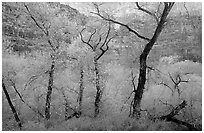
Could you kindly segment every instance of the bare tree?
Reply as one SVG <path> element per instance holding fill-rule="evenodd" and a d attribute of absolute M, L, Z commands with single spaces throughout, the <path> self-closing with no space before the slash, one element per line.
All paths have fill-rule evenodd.
<path fill-rule="evenodd" d="M 147 63 L 147 58 L 151 50 L 165 25 L 167 20 L 167 17 L 172 8 L 174 4 L 174 2 L 163 2 L 164 6 L 162 14 L 160 15 L 159 16 L 144 8 L 140 6 L 138 2 L 136 2 L 136 4 L 137 8 L 155 19 L 157 24 L 157 26 L 153 34 L 152 38 L 149 38 L 142 35 L 132 28 L 126 24 L 120 22 L 110 18 L 111 17 L 107 17 L 101 13 L 98 5 L 96 4 L 94 4 L 95 7 L 97 12 L 93 12 L 100 17 L 104 20 L 123 26 L 128 29 L 131 33 L 135 34 L 136 37 L 138 37 L 143 40 L 147 41 L 147 43 L 144 48 L 140 56 L 140 70 L 139 75 L 137 88 L 134 92 L 133 104 L 132 105 L 133 110 L 131 114 L 132 117 L 140 118 L 140 105 L 144 89 L 145 89 L 146 75 Z"/>
<path fill-rule="evenodd" d="M 50 110 L 51 96 L 53 87 L 54 75 L 55 63 L 56 58 L 57 50 L 59 47 L 60 46 L 54 46 L 54 44 L 53 44 L 51 39 L 49 38 L 51 38 L 49 34 L 49 30 L 50 24 L 47 28 L 44 24 L 39 23 L 33 14 L 31 12 L 28 6 L 24 2 L 24 6 L 26 9 L 28 14 L 38 28 L 43 32 L 47 39 L 47 42 L 51 48 L 52 51 L 50 56 L 52 61 L 51 64 L 50 69 L 48 73 L 49 77 L 47 93 L 46 97 L 45 112 L 45 117 L 48 121 L 50 118 Z"/>
<path fill-rule="evenodd" d="M 104 34 L 99 35 L 99 39 L 92 44 L 90 43 L 93 41 L 93 37 L 96 33 L 97 30 L 95 28 L 94 30 L 89 37 L 89 38 L 86 42 L 84 39 L 82 33 L 85 29 L 85 27 L 80 33 L 81 41 L 89 46 L 94 53 L 95 53 L 94 58 L 94 63 L 95 79 L 96 90 L 95 105 L 95 112 L 94 116 L 97 117 L 99 113 L 99 106 L 101 101 L 102 93 L 103 92 L 100 83 L 100 76 L 99 65 L 98 60 L 108 51 L 109 47 L 108 45 L 109 43 L 114 37 L 110 37 L 111 25 L 109 21 L 108 26 L 108 30 L 102 43 L 102 35 Z M 95 52 L 100 51 L 100 53 L 98 54 Z"/>

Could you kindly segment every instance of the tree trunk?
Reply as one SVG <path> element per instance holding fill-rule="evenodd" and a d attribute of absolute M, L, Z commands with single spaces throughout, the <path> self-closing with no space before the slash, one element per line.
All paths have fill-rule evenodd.
<path fill-rule="evenodd" d="M 64 100 L 65 104 L 64 102 L 65 110 L 65 120 L 68 120 L 69 115 L 69 111 L 68 113 L 70 107 L 68 106 L 70 106 L 68 98 L 67 98 L 64 90 L 63 89 L 62 87 L 61 90 L 61 91 L 64 98 Z"/>
<path fill-rule="evenodd" d="M 80 73 L 80 81 L 79 94 L 78 100 L 79 102 L 79 106 L 78 113 L 81 114 L 82 104 L 83 95 L 84 87 L 83 80 L 84 76 L 83 65 L 81 65 L 81 66 L 80 70 L 81 68 Z"/>
<path fill-rule="evenodd" d="M 56 60 L 52 59 L 52 63 L 51 68 L 49 72 L 49 78 L 48 87 L 46 99 L 45 110 L 45 117 L 48 121 L 50 118 L 50 109 L 51 97 L 53 84 L 54 76 L 55 61 Z"/>
<path fill-rule="evenodd" d="M 133 116 L 131 117 L 139 118 L 140 116 L 140 105 L 144 89 L 146 80 L 146 58 L 143 53 L 142 55 L 141 53 L 140 60 L 140 71 L 138 81 L 138 85 L 136 91 L 135 89 L 135 93 L 133 101 L 133 110 L 131 115 Z"/>
<path fill-rule="evenodd" d="M 68 100 L 65 96 L 65 120 L 68 120 L 69 115 L 68 110 L 69 112 L 69 105 Z"/>
<path fill-rule="evenodd" d="M 14 116 L 19 128 L 20 128 L 21 131 L 22 125 L 22 124 L 19 118 L 16 110 L 13 104 L 12 103 L 12 102 L 9 95 L 7 91 L 4 83 L 3 84 L 3 79 L 2 82 L 2 87 L 4 92 L 6 96 L 6 98 L 12 111 Z"/>
<path fill-rule="evenodd" d="M 137 90 L 136 89 L 133 101 L 133 106 L 132 104 L 133 110 L 131 115 L 130 113 L 130 116 L 138 119 L 140 118 L 140 106 L 143 94 L 145 88 L 146 76 L 146 70 L 147 64 L 146 66 L 147 57 L 154 44 L 156 40 L 156 38 L 153 38 L 145 47 L 145 48 L 140 56 L 140 70 L 139 74 Z M 157 34 L 157 38 L 158 36 L 159 34 Z M 160 33 L 162 31 L 158 32 Z"/>
<path fill-rule="evenodd" d="M 100 85 L 100 77 L 99 73 L 98 64 L 97 60 L 95 58 L 94 62 L 96 77 L 95 82 L 96 80 L 96 91 L 95 106 L 95 113 L 94 117 L 97 117 L 99 113 L 99 107 L 101 99 L 102 93 L 102 91 Z"/>
<path fill-rule="evenodd" d="M 138 80 L 138 84 L 137 89 L 134 96 L 133 103 L 132 108 L 133 106 L 133 111 L 131 115 L 131 116 L 136 118 L 140 118 L 140 106 L 144 89 L 145 88 L 146 76 L 146 61 L 149 54 L 152 48 L 160 34 L 165 24 L 166 20 L 167 17 L 170 11 L 174 4 L 175 3 L 165 3 L 165 6 L 160 20 L 155 31 L 153 36 L 150 41 L 146 45 L 140 56 L 140 71 Z"/>

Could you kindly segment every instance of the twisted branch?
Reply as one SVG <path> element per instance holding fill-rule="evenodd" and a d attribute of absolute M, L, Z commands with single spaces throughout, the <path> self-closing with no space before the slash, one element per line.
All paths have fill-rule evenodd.
<path fill-rule="evenodd" d="M 157 16 L 153 13 L 149 11 L 148 10 L 141 7 L 137 1 L 136 4 L 137 8 L 138 6 L 138 10 L 140 10 L 148 14 L 154 18 L 156 21 L 158 25 L 159 21 L 159 20 Z"/>

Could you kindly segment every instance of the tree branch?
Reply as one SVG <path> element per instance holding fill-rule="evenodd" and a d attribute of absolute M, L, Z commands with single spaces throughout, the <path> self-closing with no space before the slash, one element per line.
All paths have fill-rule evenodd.
<path fill-rule="evenodd" d="M 97 43 L 94 47 L 95 51 L 98 45 L 99 45 L 102 39 L 102 34 L 101 36 L 100 34 L 99 39 Z"/>
<path fill-rule="evenodd" d="M 105 45 L 110 33 L 111 27 L 110 28 L 110 23 L 109 21 L 108 31 L 105 38 L 103 43 L 100 48 L 101 48 Z"/>
<path fill-rule="evenodd" d="M 170 86 L 163 82 L 162 82 L 160 83 L 159 84 L 159 85 L 163 85 L 169 88 L 172 92 L 172 95 L 174 91 L 173 90 Z"/>
<path fill-rule="evenodd" d="M 40 25 L 31 13 L 27 5 L 24 3 L 24 5 L 28 13 L 30 15 L 31 18 L 34 22 L 38 28 L 42 30 L 43 33 L 48 37 L 49 37 L 49 32 L 47 28 L 45 28 L 45 26 L 41 27 Z M 47 40 L 48 41 L 48 43 L 51 47 L 54 52 L 55 50 L 54 46 L 52 44 L 50 39 Z M 51 26 L 49 25 L 48 28 Z M 45 29 L 47 29 L 45 30 Z M 43 27 L 44 27 L 44 28 Z"/>
<path fill-rule="evenodd" d="M 140 38 L 147 41 L 150 41 L 150 39 L 141 35 L 136 31 L 131 28 L 127 25 L 117 21 L 109 18 L 110 17 L 107 18 L 102 15 L 101 15 L 98 5 L 95 5 L 95 7 L 97 11 L 97 13 L 93 12 L 91 12 L 91 13 L 96 15 L 107 21 L 112 22 L 116 24 L 118 24 L 125 27 L 131 32 L 133 33 Z"/>
<path fill-rule="evenodd" d="M 22 102 L 27 105 L 30 109 L 36 113 L 38 113 L 43 119 L 44 117 L 44 116 L 38 109 L 37 111 L 27 103 L 25 101 L 20 93 L 16 87 L 16 86 L 15 82 L 10 79 L 9 80 L 11 83 L 15 91 L 19 97 Z"/>
<path fill-rule="evenodd" d="M 93 35 L 94 33 L 95 35 L 96 29 L 95 32 L 92 33 L 88 40 L 89 41 L 85 41 L 83 38 L 82 33 L 86 28 L 83 28 L 81 32 L 79 32 L 81 41 L 86 44 L 93 50 L 95 49 L 93 47 L 90 43 L 90 41 Z"/>
<path fill-rule="evenodd" d="M 24 3 L 24 5 L 32 20 L 35 22 L 36 26 L 40 28 L 44 33 L 44 34 L 48 36 L 48 31 L 45 31 L 45 28 L 44 30 L 33 16 L 30 11 L 27 5 Z"/>
<path fill-rule="evenodd" d="M 174 4 L 174 2 L 164 2 L 164 4 L 165 6 L 160 20 L 154 33 L 154 34 L 149 43 L 147 43 L 141 55 L 141 57 L 146 58 L 147 58 L 147 57 L 149 53 L 156 41 L 162 30 L 165 25 L 166 21 L 166 19 Z"/>
<path fill-rule="evenodd" d="M 188 18 L 190 17 L 188 10 L 186 6 L 186 2 L 185 1 L 183 5 L 186 11 Z"/>
<path fill-rule="evenodd" d="M 174 84 L 177 84 L 170 73 L 168 72 L 170 78 Z"/>
<path fill-rule="evenodd" d="M 153 17 L 154 17 L 154 18 L 156 21 L 158 25 L 159 21 L 159 20 L 155 14 L 141 7 L 137 1 L 136 3 L 136 7 L 137 5 L 138 9 L 148 14 Z"/>
<path fill-rule="evenodd" d="M 38 75 L 34 75 L 30 77 L 28 81 L 25 85 L 23 90 L 25 90 L 27 87 L 29 85 L 34 81 L 44 74 L 48 74 L 49 71 L 47 69 L 46 71 L 41 73 Z"/>
<path fill-rule="evenodd" d="M 132 70 L 131 72 L 131 76 L 132 80 L 131 80 L 133 87 L 133 92 L 137 91 L 136 90 L 136 86 L 134 81 L 136 77 L 136 75 L 135 77 Z"/>
<path fill-rule="evenodd" d="M 180 82 L 185 82 L 186 83 L 190 81 L 186 80 L 182 80 L 180 74 L 178 74 L 176 78 L 177 84 L 182 83 Z M 184 73 L 184 75 L 185 75 L 185 74 Z"/>
<path fill-rule="evenodd" d="M 111 26 L 109 21 L 109 23 L 108 30 L 104 41 L 100 47 L 99 49 L 103 52 L 96 58 L 96 60 L 100 59 L 109 48 L 108 43 L 109 45 L 109 43 L 114 37 L 114 36 L 108 39 L 108 38 L 110 34 Z M 106 47 L 104 50 L 103 48 L 105 44 L 106 46 Z"/>
<path fill-rule="evenodd" d="M 111 37 L 111 39 L 110 37 L 106 44 L 106 49 L 104 50 L 101 46 L 100 49 L 102 52 L 96 59 L 97 60 L 99 60 L 109 48 L 108 44 L 111 40 L 112 39 L 115 37 Z"/>
<path fill-rule="evenodd" d="M 93 33 L 91 33 L 91 36 L 90 36 L 88 41 L 86 42 L 89 43 L 92 38 L 92 36 L 96 33 L 96 29 L 95 28 Z"/>
<path fill-rule="evenodd" d="M 187 104 L 185 100 L 175 108 L 167 115 L 166 115 L 158 118 L 161 120 L 167 120 L 173 117 L 178 114 L 179 111 L 184 108 Z"/>
<path fill-rule="evenodd" d="M 168 101 L 164 102 L 160 99 L 158 100 L 163 104 L 167 106 L 171 106 L 169 107 L 174 108 L 173 105 L 172 105 L 168 103 L 166 102 Z"/>

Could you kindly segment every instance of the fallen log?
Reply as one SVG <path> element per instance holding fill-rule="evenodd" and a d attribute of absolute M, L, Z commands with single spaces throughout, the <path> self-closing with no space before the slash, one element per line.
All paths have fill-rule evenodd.
<path fill-rule="evenodd" d="M 186 126 L 188 129 L 192 131 L 192 130 L 197 131 L 201 131 L 202 129 L 201 127 L 197 127 L 197 126 L 184 121 L 178 120 L 177 118 L 173 117 L 178 114 L 180 110 L 184 108 L 187 104 L 185 100 L 175 108 L 167 115 L 159 117 L 153 118 L 152 119 L 153 121 L 157 120 L 161 120 L 173 122 L 178 124 Z"/>
<path fill-rule="evenodd" d="M 191 131 L 202 131 L 202 127 L 197 126 L 186 122 L 184 121 L 179 120 L 173 117 L 167 120 L 168 121 L 175 122 L 175 123 L 183 125 L 187 127 L 189 127 L 187 128 Z"/>
<path fill-rule="evenodd" d="M 175 108 L 167 115 L 159 117 L 156 119 L 162 120 L 166 120 L 170 119 L 179 113 L 180 110 L 184 108 L 187 104 L 185 100 Z"/>

